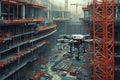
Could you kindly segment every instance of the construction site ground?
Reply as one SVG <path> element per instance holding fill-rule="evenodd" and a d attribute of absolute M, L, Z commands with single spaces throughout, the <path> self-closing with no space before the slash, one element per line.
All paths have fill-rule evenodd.
<path fill-rule="evenodd" d="M 38 80 L 89 80 L 88 68 L 87 63 L 86 53 L 80 53 L 80 56 L 81 60 L 79 61 L 75 59 L 75 58 L 77 54 L 77 49 L 75 48 L 73 49 L 72 56 L 68 53 L 69 51 L 70 46 L 66 43 L 58 43 L 56 42 L 57 37 L 56 36 L 59 36 L 61 34 L 65 34 L 63 33 L 70 34 L 74 34 L 75 32 L 74 31 L 78 31 L 76 33 L 77 33 L 86 34 L 85 29 L 82 23 L 80 24 L 72 26 L 74 25 L 72 25 L 71 24 L 70 29 L 73 30 L 72 32 L 68 32 L 71 30 L 67 30 L 65 29 L 64 33 L 62 32 L 60 31 L 64 29 L 58 29 L 58 31 L 55 36 L 54 40 L 52 39 L 51 41 L 55 41 L 54 43 L 52 42 L 53 44 L 53 46 L 46 48 L 40 49 L 42 50 L 45 50 L 46 51 L 44 54 L 44 51 L 42 53 L 40 56 L 40 58 L 41 60 L 36 62 L 38 65 L 36 65 L 38 67 L 33 66 L 32 68 L 34 68 L 33 71 L 40 72 L 42 70 L 44 70 L 46 73 L 47 77 L 45 76 L 40 77 L 40 79 Z M 46 65 L 38 64 L 40 62 L 41 63 L 45 62 L 43 61 L 46 60 L 48 61 Z M 60 27 L 62 28 L 66 28 L 66 26 L 62 26 L 64 27 Z M 79 25 L 80 27 L 81 25 L 80 29 L 81 28 L 79 32 Z M 43 58 L 45 60 L 42 60 Z"/>
<path fill-rule="evenodd" d="M 42 70 L 45 70 L 47 74 L 51 75 L 49 76 L 51 77 L 47 79 L 45 78 L 44 77 L 44 76 L 39 79 L 40 80 L 88 80 L 88 71 L 86 65 L 86 53 L 81 53 L 81 60 L 79 61 L 75 59 L 75 55 L 77 55 L 77 52 L 75 48 L 74 50 L 74 52 L 71 57 L 68 52 L 69 50 L 69 46 L 70 45 L 66 44 L 57 43 L 52 49 L 51 54 L 49 58 L 49 61 L 47 65 L 46 63 L 46 68 Z M 67 66 L 66 68 L 64 67 Z"/>
<path fill-rule="evenodd" d="M 72 32 L 68 32 L 71 30 L 65 30 L 64 33 L 61 32 L 62 29 L 59 30 L 59 28 L 58 28 L 58 32 L 55 34 L 57 35 L 51 36 L 55 38 L 51 40 L 52 43 L 47 45 L 50 46 L 46 48 L 44 47 L 42 48 L 39 56 L 40 57 L 39 60 L 35 61 L 35 63 L 32 63 L 31 68 L 29 66 L 27 69 L 27 76 L 25 80 L 28 79 L 32 80 L 33 78 L 34 80 L 34 76 L 35 76 L 41 72 L 44 71 L 46 72 L 46 74 L 42 76 L 39 76 L 39 80 L 90 80 L 89 72 L 88 68 L 88 64 L 86 56 L 86 53 L 80 53 L 80 59 L 79 61 L 75 58 L 77 54 L 77 52 L 78 52 L 76 48 L 73 48 L 72 57 L 69 52 L 70 47 L 69 44 L 65 43 L 57 43 L 56 41 L 58 36 L 62 34 L 74 34 L 75 32 L 74 31 L 78 30 L 76 33 L 77 33 L 86 34 L 85 29 L 82 23 L 80 24 L 72 26 L 74 25 L 72 25 L 71 24 L 70 29 L 73 30 Z M 62 27 L 60 28 L 67 28 L 64 26 Z M 80 27 L 81 29 L 79 30 L 79 26 L 80 26 L 82 27 Z"/>

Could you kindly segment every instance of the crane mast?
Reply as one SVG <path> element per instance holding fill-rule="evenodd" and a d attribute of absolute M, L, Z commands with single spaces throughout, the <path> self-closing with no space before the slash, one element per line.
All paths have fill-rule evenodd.
<path fill-rule="evenodd" d="M 94 80 L 114 80 L 114 0 L 93 0 L 93 28 L 94 34 L 93 32 L 94 36 L 94 73 L 93 77 L 94 75 Z"/>
<path fill-rule="evenodd" d="M 68 11 L 68 0 L 65 0 L 65 11 Z"/>

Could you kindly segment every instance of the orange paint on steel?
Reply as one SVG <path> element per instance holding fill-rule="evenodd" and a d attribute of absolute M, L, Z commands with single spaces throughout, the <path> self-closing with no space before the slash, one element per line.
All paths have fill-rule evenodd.
<path fill-rule="evenodd" d="M 33 80 L 39 80 L 39 78 L 45 76 L 46 72 L 44 71 L 39 72 L 41 73 L 36 74 L 33 78 Z"/>
<path fill-rule="evenodd" d="M 1 1 L 9 4 L 17 5 L 21 5 L 23 4 L 12 0 L 1 0 Z"/>
<path fill-rule="evenodd" d="M 13 36 L 11 32 L 9 33 L 2 33 L 0 38 L 0 42 L 2 42 L 6 39 L 5 38 L 9 36 L 11 39 Z"/>
<path fill-rule="evenodd" d="M 56 29 L 56 26 L 58 25 L 51 25 L 53 26 L 46 27 L 39 30 L 37 31 L 40 32 L 41 32 L 49 30 Z"/>
<path fill-rule="evenodd" d="M 4 67 L 4 62 L 0 62 L 0 68 Z"/>
<path fill-rule="evenodd" d="M 90 9 L 90 5 L 88 4 L 87 6 L 82 8 L 84 11 L 88 11 Z"/>
<path fill-rule="evenodd" d="M 43 19 L 38 19 L 34 20 L 30 19 L 20 19 L 16 20 L 8 20 L 10 21 L 6 20 L 5 21 L 0 23 L 1 24 L 20 24 L 29 23 L 42 22 L 45 20 Z"/>
<path fill-rule="evenodd" d="M 94 39 L 94 80 L 114 80 L 114 0 L 93 0 L 93 23 Z"/>
<path fill-rule="evenodd" d="M 41 5 L 30 3 L 28 3 L 26 4 L 34 8 L 45 9 L 46 7 Z"/>
<path fill-rule="evenodd" d="M 5 34 L 2 34 L 0 38 L 0 42 L 3 42 L 5 37 Z"/>

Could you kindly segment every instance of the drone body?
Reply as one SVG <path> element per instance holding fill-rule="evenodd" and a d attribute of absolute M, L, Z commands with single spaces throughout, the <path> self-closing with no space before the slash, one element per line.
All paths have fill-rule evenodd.
<path fill-rule="evenodd" d="M 61 35 L 59 36 L 63 38 L 57 39 L 58 42 L 67 43 L 74 42 L 72 43 L 77 42 L 81 43 L 88 42 L 92 42 L 94 40 L 90 39 L 87 39 L 85 38 L 90 36 L 90 34 L 85 35 L 79 34 L 68 35 L 64 34 L 65 35 Z"/>

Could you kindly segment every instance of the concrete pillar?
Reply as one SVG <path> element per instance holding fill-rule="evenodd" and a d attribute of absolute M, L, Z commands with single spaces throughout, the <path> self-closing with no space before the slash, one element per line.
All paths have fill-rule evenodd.
<path fill-rule="evenodd" d="M 18 51 L 16 52 L 20 53 L 20 47 L 18 47 Z"/>
<path fill-rule="evenodd" d="M 48 8 L 47 17 L 48 19 L 52 19 L 51 7 L 51 4 L 49 0 L 48 4 Z"/>
<path fill-rule="evenodd" d="M 34 45 L 32 41 L 32 43 L 32 48 Z M 34 51 L 32 51 L 32 54 L 34 54 Z M 32 38 L 34 36 L 32 33 Z"/>
<path fill-rule="evenodd" d="M 37 13 L 37 20 L 39 17 L 39 9 L 36 9 Z"/>
<path fill-rule="evenodd" d="M 62 18 L 65 18 L 65 13 L 66 12 L 62 11 Z"/>
<path fill-rule="evenodd" d="M 120 39 L 119 37 L 120 37 L 119 34 L 120 36 L 120 34 L 118 31 L 118 42 Z"/>
<path fill-rule="evenodd" d="M 22 8 L 21 13 L 22 19 L 25 19 L 25 5 L 22 5 L 22 6 L 21 10 Z"/>
<path fill-rule="evenodd" d="M 10 4 L 8 4 L 8 11 L 9 9 L 8 14 L 8 20 L 10 20 Z"/>
<path fill-rule="evenodd" d="M 86 21 L 86 11 L 84 11 L 84 18 Z"/>
<path fill-rule="evenodd" d="M 37 9 L 35 7 L 35 19 L 37 19 Z"/>
<path fill-rule="evenodd" d="M 2 5 L 1 4 L 1 0 L 0 3 L 0 18 L 1 16 L 1 9 Z"/>
<path fill-rule="evenodd" d="M 86 13 L 87 17 L 86 15 L 88 21 L 89 18 L 89 14 L 87 10 Z"/>
<path fill-rule="evenodd" d="M 30 8 L 30 16 L 33 20 L 34 16 L 34 12 L 33 14 L 34 11 L 33 8 Z"/>
<path fill-rule="evenodd" d="M 47 14 L 47 18 L 50 19 L 50 10 L 48 8 Z"/>
<path fill-rule="evenodd" d="M 20 53 L 20 47 L 18 45 L 17 52 L 19 56 Z M 18 65 L 20 61 L 19 60 L 18 58 Z"/>
<path fill-rule="evenodd" d="M 17 19 L 18 19 L 19 7 L 17 4 Z"/>
<path fill-rule="evenodd" d="M 118 11 L 118 7 L 116 5 L 115 15 L 115 19 L 119 18 L 118 17 L 118 13 L 119 15 Z"/>

